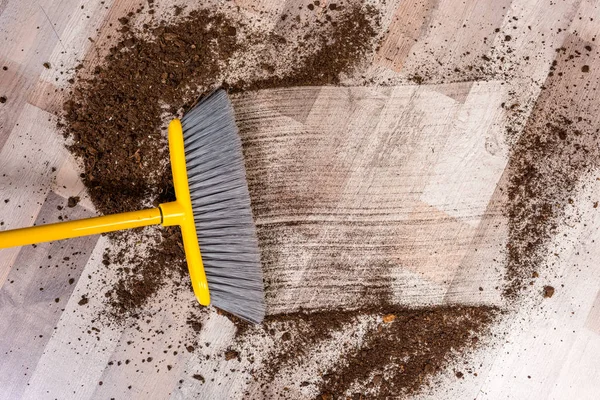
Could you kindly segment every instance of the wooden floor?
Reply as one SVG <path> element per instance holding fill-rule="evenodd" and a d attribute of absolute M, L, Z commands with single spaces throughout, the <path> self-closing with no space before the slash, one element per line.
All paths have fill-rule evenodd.
<path fill-rule="evenodd" d="M 277 202 L 282 192 L 311 200 L 297 212 L 310 224 L 324 226 L 315 238 L 297 230 L 277 232 L 286 239 L 273 249 L 281 263 L 294 268 L 267 270 L 279 286 L 271 290 L 269 312 L 343 305 L 354 293 L 336 293 L 336 277 L 322 274 L 321 263 L 354 263 L 363 269 L 392 258 L 403 267 L 387 270 L 397 302 L 409 305 L 459 303 L 500 305 L 503 301 L 496 288 L 502 280 L 508 225 L 501 208 L 505 194 L 498 189 L 508 179 L 506 168 L 518 131 L 507 137 L 505 126 L 525 126 L 560 47 L 573 50 L 596 45 L 600 27 L 599 0 L 464 0 L 393 0 L 381 5 L 385 35 L 364 76 L 387 86 L 318 87 L 271 90 L 235 96 L 234 103 L 241 125 L 262 118 L 257 132 L 273 163 L 261 179 L 278 183 L 271 197 L 265 193 L 265 201 Z M 86 308 L 78 304 L 84 294 L 99 292 L 103 284 L 94 279 L 109 241 L 101 236 L 0 251 L 0 399 L 90 398 L 241 398 L 249 388 L 248 377 L 230 372 L 248 362 L 218 358 L 233 340 L 234 325 L 211 309 L 196 342 L 211 342 L 209 349 L 163 353 L 158 370 L 149 363 L 116 370 L 108 365 L 141 356 L 127 344 L 146 340 L 138 328 L 108 327 L 92 332 L 100 299 L 91 296 Z M 59 72 L 74 68 L 83 59 L 94 65 L 100 57 L 95 46 L 110 41 L 111 23 L 138 6 L 139 0 L 0 0 L 0 94 L 8 100 L 0 105 L 0 230 L 95 214 L 55 120 L 70 75 Z M 457 381 L 451 372 L 438 378 L 444 394 L 432 392 L 420 397 L 480 399 L 598 399 L 600 395 L 600 214 L 591 204 L 600 199 L 600 171 L 594 170 L 583 177 L 572 199 L 579 217 L 576 223 L 561 226 L 547 253 L 552 260 L 516 312 L 496 327 L 499 340 L 469 356 L 472 364 L 480 365 L 478 373 Z M 153 319 L 141 329 L 163 326 L 168 337 L 189 340 L 178 327 L 186 324 L 184 311 L 195 306 L 191 292 L 187 302 L 152 308 Z M 292 0 L 235 0 L 243 13 L 259 15 L 262 9 L 274 12 L 272 18 L 297 4 Z M 332 203 L 345 218 L 366 224 L 348 233 L 326 219 Z M 481 54 L 518 60 L 481 72 Z M 277 213 L 256 218 L 258 227 L 286 218 Z M 588 80 L 600 80 L 600 59 L 595 56 Z M 561 75 L 561 84 L 579 83 L 579 71 Z M 542 299 L 541 286 L 550 284 L 557 289 L 553 298 Z M 68 196 L 81 196 L 82 202 L 75 208 L 65 208 Z M 523 111 L 517 116 L 501 104 L 518 104 Z M 586 98 L 587 107 L 600 106 L 598 94 Z M 174 1 L 156 1 L 157 10 L 170 8 Z M 323 242 L 335 249 L 325 253 L 314 250 Z M 146 344 L 162 351 L 160 336 Z M 419 76 L 426 79 L 427 85 L 416 85 Z M 192 378 L 201 373 L 206 383 Z M 589 88 L 581 84 L 582 97 Z"/>

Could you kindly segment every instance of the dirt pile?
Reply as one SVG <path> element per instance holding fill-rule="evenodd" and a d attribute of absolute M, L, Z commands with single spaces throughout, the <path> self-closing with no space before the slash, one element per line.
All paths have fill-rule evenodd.
<path fill-rule="evenodd" d="M 222 14 L 203 11 L 193 11 L 185 22 L 172 25 L 164 23 L 148 30 L 149 39 L 134 35 L 127 18 L 121 18 L 123 39 L 112 48 L 104 63 L 96 67 L 91 78 L 78 80 L 71 97 L 65 104 L 65 135 L 74 140 L 69 149 L 84 162 L 83 180 L 98 211 L 108 214 L 141 208 L 150 199 L 159 202 L 172 198 L 172 184 L 168 161 L 168 149 L 161 132 L 163 114 L 175 115 L 201 92 L 211 85 L 219 84 L 219 73 L 237 48 L 234 24 Z"/>

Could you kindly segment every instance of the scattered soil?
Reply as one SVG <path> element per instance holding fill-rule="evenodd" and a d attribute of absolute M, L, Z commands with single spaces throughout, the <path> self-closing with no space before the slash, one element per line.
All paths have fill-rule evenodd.
<path fill-rule="evenodd" d="M 344 326 L 353 321 L 361 314 L 361 310 L 347 311 L 319 311 L 309 312 L 302 310 L 298 312 L 267 316 L 264 323 L 264 329 L 271 335 L 277 337 L 279 334 L 285 343 L 278 353 L 273 354 L 264 367 L 262 372 L 267 382 L 273 379 L 276 373 L 284 366 L 298 361 L 307 350 L 326 339 L 331 337 L 332 332 L 343 330 Z M 285 332 L 278 332 L 279 328 Z M 286 335 L 285 341 L 282 336 Z"/>
<path fill-rule="evenodd" d="M 479 341 L 478 337 L 492 321 L 495 309 L 484 307 L 440 307 L 424 310 L 392 309 L 388 311 L 396 317 L 392 322 L 381 324 L 367 333 L 361 347 L 352 351 L 340 361 L 340 365 L 324 374 L 320 393 L 338 398 L 349 396 L 354 399 L 367 398 L 376 394 L 376 398 L 386 398 L 418 392 L 431 376 L 445 369 L 449 360 L 461 352 L 467 347 L 471 347 Z M 359 392 L 350 389 L 357 383 L 365 390 Z"/>
<path fill-rule="evenodd" d="M 170 279 L 175 285 L 174 290 L 192 290 L 188 275 L 182 243 L 181 234 L 177 227 L 168 227 L 161 231 L 161 245 L 153 246 L 148 249 L 148 259 L 140 259 L 138 254 L 129 254 L 123 250 L 113 256 L 109 252 L 105 252 L 103 263 L 109 268 L 120 266 L 118 270 L 120 279 L 105 294 L 109 307 L 106 312 L 112 319 L 118 322 L 130 317 L 136 316 L 138 311 L 163 287 L 166 279 Z M 127 240 L 122 236 L 113 236 L 118 240 Z"/>
<path fill-rule="evenodd" d="M 577 56 L 583 51 L 586 44 L 578 39 L 573 39 L 557 51 L 557 56 L 532 112 L 521 135 L 513 147 L 507 170 L 509 174 L 507 215 L 509 219 L 508 262 L 506 272 L 508 282 L 504 292 L 509 299 L 515 299 L 522 290 L 529 286 L 531 276 L 536 276 L 543 266 L 552 264 L 554 260 L 548 249 L 563 223 L 574 224 L 578 221 L 573 199 L 581 179 L 591 173 L 598 164 L 600 140 L 597 133 L 592 93 L 598 89 L 597 76 L 593 74 L 580 75 L 579 71 L 590 56 Z"/>
<path fill-rule="evenodd" d="M 331 4 L 324 9 L 315 2 L 308 7 L 313 22 L 307 22 L 300 12 L 283 16 L 276 34 L 253 29 L 249 22 L 217 12 L 196 10 L 183 17 L 183 8 L 176 8 L 177 22 L 162 22 L 139 29 L 134 26 L 135 15 L 120 18 L 119 39 L 101 64 L 90 70 L 81 67 L 65 105 L 61 126 L 71 142 L 69 149 L 83 164 L 82 178 L 99 213 L 107 214 L 134 210 L 174 199 L 166 142 L 166 121 L 190 108 L 202 94 L 220 85 L 235 93 L 277 87 L 342 84 L 374 50 L 380 30 L 377 11 L 369 6 Z M 361 345 L 348 351 L 333 365 L 324 366 L 322 379 L 315 375 L 321 398 L 382 398 L 418 392 L 431 376 L 446 368 L 456 355 L 475 345 L 499 310 L 487 307 L 431 307 L 412 310 L 388 304 L 390 297 L 377 293 L 369 309 L 307 312 L 269 316 L 261 328 L 252 327 L 228 315 L 238 325 L 237 341 L 241 344 L 259 328 L 277 339 L 278 347 L 259 373 L 268 387 L 282 367 L 305 361 L 307 350 L 344 331 L 359 319 L 370 319 Z M 513 300 L 539 272 L 547 254 L 547 247 L 572 204 L 571 196 L 582 174 L 592 169 L 590 158 L 598 159 L 595 124 L 581 94 L 589 90 L 589 79 L 596 79 L 581 49 L 592 50 L 588 44 L 571 43 L 574 57 L 564 49 L 559 51 L 542 93 L 513 149 L 509 165 L 508 202 L 509 234 L 506 296 Z M 120 323 L 129 318 L 140 319 L 140 312 L 167 282 L 180 290 L 190 291 L 179 229 L 167 228 L 147 236 L 158 244 L 150 245 L 144 260 L 125 251 L 129 243 L 140 231 L 110 234 L 116 250 L 104 254 L 104 265 L 117 273 L 118 281 L 104 292 L 111 320 Z M 505 58 L 511 49 L 485 49 L 470 66 L 452 67 L 429 63 L 432 69 L 412 72 L 407 79 L 417 84 L 448 81 L 506 79 L 515 73 Z M 184 320 L 195 335 L 203 329 L 197 315 Z M 226 360 L 240 359 L 240 351 L 230 349 L 223 355 Z M 250 187 L 253 204 L 260 204 L 260 190 Z M 506 47 L 516 41 L 497 30 Z M 555 290 L 547 285 L 543 291 L 544 297 L 551 297 Z M 179 344 L 192 353 L 199 344 Z M 520 125 L 508 126 L 507 133 L 522 131 Z M 502 106 L 515 112 L 521 108 L 516 104 Z M 85 305 L 89 299 L 84 295 L 78 304 Z M 456 378 L 464 377 L 464 371 L 455 371 Z M 566 78 L 580 81 L 568 86 Z M 204 383 L 202 374 L 192 377 Z M 302 380 L 299 386 L 315 385 Z M 69 208 L 78 203 L 69 199 Z M 577 110 L 575 115 L 564 110 Z"/>
<path fill-rule="evenodd" d="M 84 170 L 82 177 L 92 201 L 100 213 L 109 214 L 134 210 L 174 199 L 166 138 L 166 121 L 190 108 L 201 94 L 219 85 L 238 91 L 296 85 L 319 85 L 339 82 L 340 74 L 348 74 L 373 46 L 378 20 L 375 8 L 354 5 L 338 12 L 335 22 L 302 29 L 298 25 L 287 38 L 260 31 L 241 36 L 248 22 L 233 19 L 220 12 L 196 10 L 172 23 L 162 21 L 155 27 L 145 26 L 142 32 L 136 32 L 131 25 L 132 15 L 121 18 L 120 39 L 110 51 L 103 63 L 90 71 L 80 70 L 72 91 L 64 106 L 64 117 L 61 123 L 65 136 L 73 140 L 69 148 L 82 162 Z M 160 244 L 149 251 L 149 257 L 144 259 L 115 255 L 111 257 L 112 268 L 120 266 L 120 278 L 116 285 L 106 293 L 112 316 L 116 321 L 135 314 L 164 286 L 165 279 L 173 278 L 177 285 L 188 284 L 184 275 L 176 273 L 186 270 L 178 231 L 166 229 L 157 240 Z M 232 66 L 232 59 L 252 57 L 256 70 L 243 66 L 255 80 L 238 78 L 240 66 Z M 132 236 L 127 232 L 110 235 L 114 242 L 123 246 Z M 301 33 L 310 47 L 297 49 L 292 41 Z M 261 53 L 256 50 L 256 43 L 267 46 L 272 50 Z M 291 59 L 279 59 L 277 54 L 292 54 Z M 277 75 L 283 65 L 287 65 L 286 73 Z M 229 83 L 224 82 L 226 74 L 230 76 Z"/>
<path fill-rule="evenodd" d="M 449 363 L 456 360 L 466 349 L 474 347 L 500 310 L 490 307 L 447 306 L 413 309 L 391 305 L 381 305 L 375 308 L 346 311 L 334 311 L 300 312 L 266 317 L 262 330 L 275 339 L 275 351 L 271 354 L 263 368 L 259 372 L 263 397 L 274 396 L 288 398 L 284 392 L 274 392 L 271 387 L 276 379 L 286 379 L 287 368 L 308 368 L 312 360 L 311 352 L 321 344 L 344 332 L 343 337 L 356 336 L 352 328 L 368 320 L 366 331 L 357 346 L 341 343 L 335 347 L 341 355 L 333 365 L 322 364 L 322 379 L 318 385 L 319 398 L 386 398 L 418 393 L 432 376 L 447 368 Z M 291 383 L 302 387 L 314 384 L 304 381 Z M 476 373 L 475 367 L 466 367 L 469 373 Z M 245 357 L 254 357 L 253 347 Z M 239 340 L 241 346 L 246 340 L 242 336 Z M 310 378 L 310 370 L 305 375 Z M 283 383 L 274 387 L 284 387 Z"/>

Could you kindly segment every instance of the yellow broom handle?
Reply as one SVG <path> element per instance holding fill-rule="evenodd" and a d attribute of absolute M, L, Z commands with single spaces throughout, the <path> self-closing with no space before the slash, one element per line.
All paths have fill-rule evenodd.
<path fill-rule="evenodd" d="M 11 247 L 78 237 L 103 233 L 152 225 L 161 224 L 162 220 L 161 211 L 157 208 L 144 210 L 72 221 L 5 231 L 0 232 L 0 249 Z"/>

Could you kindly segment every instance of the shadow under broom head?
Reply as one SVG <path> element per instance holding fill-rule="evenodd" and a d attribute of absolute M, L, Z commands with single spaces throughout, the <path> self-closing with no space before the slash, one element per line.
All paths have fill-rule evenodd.
<path fill-rule="evenodd" d="M 233 108 L 224 90 L 218 90 L 202 100 L 181 119 L 183 130 L 187 174 L 196 229 L 211 298 L 211 302 L 214 306 L 254 323 L 261 323 L 265 314 L 263 277 L 257 238 L 250 201 L 241 142 L 235 120 Z"/>

